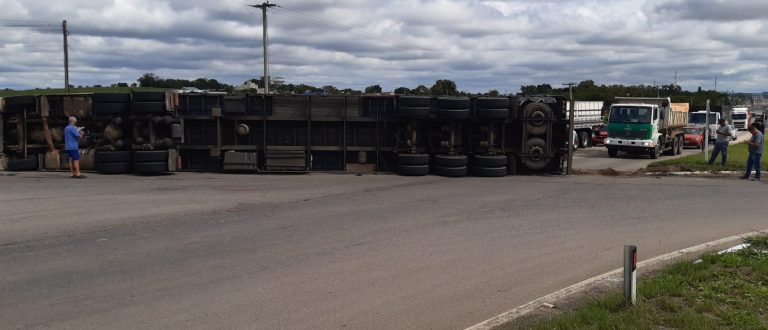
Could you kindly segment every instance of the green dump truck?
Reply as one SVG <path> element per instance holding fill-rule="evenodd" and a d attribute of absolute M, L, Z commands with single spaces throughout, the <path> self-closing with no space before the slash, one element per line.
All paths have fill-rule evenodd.
<path fill-rule="evenodd" d="M 684 109 L 672 107 L 670 98 L 651 98 L 617 97 L 616 102 L 611 106 L 608 121 L 608 136 L 605 140 L 605 145 L 608 150 L 609 157 L 617 157 L 619 151 L 636 154 L 647 154 L 653 159 L 657 159 L 662 152 L 669 155 L 675 155 L 682 152 L 684 135 L 683 128 L 688 124 L 688 114 Z"/>

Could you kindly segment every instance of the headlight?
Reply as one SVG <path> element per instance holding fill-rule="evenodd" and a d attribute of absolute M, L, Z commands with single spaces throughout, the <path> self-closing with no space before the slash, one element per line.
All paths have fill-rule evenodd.
<path fill-rule="evenodd" d="M 612 143 L 612 140 L 608 138 L 605 138 L 604 141 L 605 144 L 609 144 Z"/>

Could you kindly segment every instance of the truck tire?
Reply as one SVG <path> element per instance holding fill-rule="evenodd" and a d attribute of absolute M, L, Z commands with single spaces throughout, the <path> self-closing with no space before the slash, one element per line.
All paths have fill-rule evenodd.
<path fill-rule="evenodd" d="M 475 110 L 475 117 L 478 119 L 492 120 L 495 119 L 505 119 L 509 117 L 509 109 L 505 108 L 479 108 Z"/>
<path fill-rule="evenodd" d="M 92 103 L 129 103 L 131 99 L 130 93 L 96 93 L 91 96 Z"/>
<path fill-rule="evenodd" d="M 549 160 L 543 156 L 540 157 L 534 155 L 536 154 L 541 154 L 543 155 L 547 145 L 543 139 L 539 138 L 532 138 L 526 141 L 525 150 L 526 154 L 534 154 L 533 156 L 527 156 L 523 158 L 523 165 L 527 168 L 533 170 L 540 170 L 545 168 Z"/>
<path fill-rule="evenodd" d="M 167 162 L 146 162 L 142 163 L 134 163 L 134 172 L 140 174 L 157 174 L 167 172 L 169 171 Z"/>
<path fill-rule="evenodd" d="M 475 109 L 504 109 L 508 111 L 510 104 L 510 99 L 502 97 L 479 97 L 475 99 Z"/>
<path fill-rule="evenodd" d="M 133 104 L 131 111 L 132 113 L 145 114 L 155 114 L 164 113 L 166 109 L 165 108 L 165 102 L 138 102 Z"/>
<path fill-rule="evenodd" d="M 27 96 L 13 96 L 4 98 L 4 101 L 7 108 L 32 108 L 36 107 L 36 96 L 25 95 Z"/>
<path fill-rule="evenodd" d="M 436 111 L 437 117 L 441 119 L 455 120 L 468 119 L 472 116 L 469 108 L 461 109 L 450 109 L 438 108 Z"/>
<path fill-rule="evenodd" d="M 98 163 L 110 163 L 127 162 L 131 162 L 131 151 L 101 151 L 95 153 L 95 161 L 98 165 Z"/>
<path fill-rule="evenodd" d="M 684 141 L 682 137 L 680 136 L 678 136 L 678 147 L 676 153 L 677 155 L 682 154 L 683 150 Z"/>
<path fill-rule="evenodd" d="M 37 171 L 39 166 L 37 158 L 32 159 L 12 160 L 8 160 L 6 170 L 14 172 L 17 171 Z"/>
<path fill-rule="evenodd" d="M 493 168 L 507 166 L 507 156 L 503 155 L 496 155 L 492 156 L 484 155 L 473 155 L 473 166 L 478 167 Z"/>
<path fill-rule="evenodd" d="M 473 175 L 480 177 L 502 177 L 506 176 L 508 171 L 506 166 L 498 167 L 479 167 L 475 166 L 477 167 L 473 167 Z"/>
<path fill-rule="evenodd" d="M 398 106 L 397 113 L 396 112 L 397 117 L 402 118 L 427 118 L 431 113 L 431 109 L 429 106 L 425 107 Z"/>
<path fill-rule="evenodd" d="M 129 112 L 130 108 L 129 103 L 93 103 L 92 114 L 95 116 L 109 116 L 117 114 L 123 114 Z"/>
<path fill-rule="evenodd" d="M 169 155 L 168 150 L 138 150 L 133 152 L 133 162 L 136 163 L 166 162 L 168 161 L 168 157 Z"/>
<path fill-rule="evenodd" d="M 464 168 L 468 164 L 468 160 L 466 155 L 435 155 L 435 165 L 439 167 L 459 167 L 463 166 Z"/>
<path fill-rule="evenodd" d="M 462 177 L 467 175 L 467 167 L 465 166 L 448 167 L 444 166 L 435 166 L 435 174 L 440 176 L 451 177 Z"/>
<path fill-rule="evenodd" d="M 440 109 L 453 110 L 458 110 L 469 109 L 471 105 L 470 99 L 466 97 L 440 97 L 436 99 L 436 107 Z"/>
<path fill-rule="evenodd" d="M 409 166 L 414 166 L 429 165 L 429 154 L 398 154 L 397 161 L 398 166 L 402 165 Z"/>
<path fill-rule="evenodd" d="M 615 148 L 610 148 L 609 146 L 608 150 L 608 154 L 610 158 L 616 158 L 618 155 L 618 150 Z"/>
<path fill-rule="evenodd" d="M 653 159 L 658 159 L 661 153 L 662 148 L 661 141 L 660 139 L 659 141 L 658 139 L 656 148 L 650 151 L 650 158 Z"/>
<path fill-rule="evenodd" d="M 156 102 L 165 103 L 165 92 L 133 92 L 133 102 Z"/>
<path fill-rule="evenodd" d="M 587 131 L 580 131 L 579 134 L 579 148 L 586 148 L 589 146 L 590 136 L 589 132 Z"/>
<path fill-rule="evenodd" d="M 540 102 L 531 102 L 523 108 L 523 118 L 528 119 L 525 123 L 526 129 L 529 134 L 535 134 L 537 135 L 546 133 L 547 129 L 547 120 L 544 120 L 552 117 L 552 109 L 547 104 Z M 540 119 L 542 120 L 535 120 Z"/>
<path fill-rule="evenodd" d="M 429 174 L 429 165 L 398 165 L 397 172 L 399 175 L 406 176 L 424 176 Z"/>
<path fill-rule="evenodd" d="M 99 163 L 97 162 L 95 166 L 96 171 L 103 174 L 125 174 L 131 172 L 131 162 L 121 162 Z M 95 154 L 98 155 L 98 153 Z"/>
<path fill-rule="evenodd" d="M 397 99 L 398 107 L 412 107 L 421 108 L 425 107 L 427 108 L 431 107 L 431 98 L 427 96 L 402 96 Z"/>

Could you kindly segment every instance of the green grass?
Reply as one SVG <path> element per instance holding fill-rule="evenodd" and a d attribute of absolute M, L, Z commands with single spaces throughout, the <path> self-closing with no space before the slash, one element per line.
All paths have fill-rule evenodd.
<path fill-rule="evenodd" d="M 120 92 L 141 91 L 163 91 L 168 89 L 160 88 L 151 88 L 137 87 L 133 88 L 129 87 L 91 87 L 87 88 L 74 88 L 70 89 L 70 93 L 99 93 Z M 24 95 L 41 95 L 64 94 L 64 88 L 52 89 L 40 89 L 9 91 L 0 90 L 0 97 L 4 97 Z"/>
<path fill-rule="evenodd" d="M 745 171 L 748 152 L 747 145 L 743 143 L 728 146 L 728 160 L 726 166 L 720 165 L 721 159 L 719 155 L 714 165 L 710 166 L 704 159 L 703 154 L 699 153 L 679 158 L 660 161 L 652 163 L 648 166 L 648 170 L 662 170 L 666 168 L 670 168 L 674 170 L 693 171 Z M 768 169 L 768 157 L 761 157 L 761 170 Z"/>
<path fill-rule="evenodd" d="M 618 293 L 596 298 L 575 310 L 543 320 L 529 321 L 524 324 L 503 324 L 500 329 L 694 329 L 768 329 L 768 236 L 758 236 L 745 240 L 751 246 L 738 252 L 704 256 L 701 263 L 683 262 L 666 267 L 656 276 L 638 281 L 638 295 L 637 306 L 627 306 L 622 295 Z"/>

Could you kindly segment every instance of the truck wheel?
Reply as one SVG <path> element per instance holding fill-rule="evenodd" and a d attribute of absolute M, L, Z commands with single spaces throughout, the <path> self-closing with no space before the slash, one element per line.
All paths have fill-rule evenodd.
<path fill-rule="evenodd" d="M 678 146 L 677 153 L 678 155 L 682 153 L 683 152 L 683 148 L 684 142 L 682 137 L 678 136 Z"/>
<path fill-rule="evenodd" d="M 547 104 L 540 102 L 532 102 L 525 106 L 522 111 L 524 118 L 529 120 L 525 124 L 527 130 L 529 134 L 544 134 L 547 130 L 547 123 L 546 119 L 551 118 L 552 114 L 552 109 Z"/>
<path fill-rule="evenodd" d="M 440 166 L 436 166 L 435 170 L 435 174 L 442 176 L 449 177 L 462 177 L 467 175 L 467 167 L 465 166 L 450 167 Z"/>
<path fill-rule="evenodd" d="M 131 151 L 100 151 L 95 153 L 95 163 L 106 163 L 127 162 L 131 161 Z"/>
<path fill-rule="evenodd" d="M 397 170 L 397 174 L 404 176 L 426 176 L 429 172 L 429 165 L 398 165 Z"/>
<path fill-rule="evenodd" d="M 497 155 L 493 156 L 485 155 L 473 155 L 473 166 L 478 167 L 487 167 L 491 168 L 500 167 L 506 166 L 507 162 L 507 156 L 503 155 Z"/>
<path fill-rule="evenodd" d="M 547 143 L 543 139 L 539 138 L 532 138 L 526 141 L 525 149 L 526 153 L 531 155 L 523 157 L 522 164 L 527 168 L 533 170 L 542 170 L 547 166 L 549 159 L 544 156 L 545 151 L 547 147 Z"/>
<path fill-rule="evenodd" d="M 397 161 L 398 166 L 403 165 L 429 165 L 429 155 L 425 154 L 398 154 Z"/>
<path fill-rule="evenodd" d="M 610 158 L 616 158 L 618 154 L 618 150 L 615 148 L 608 148 L 608 154 Z"/>
<path fill-rule="evenodd" d="M 435 155 L 435 164 L 439 167 L 456 167 L 465 166 L 468 164 L 467 155 Z"/>
<path fill-rule="evenodd" d="M 507 166 L 497 167 L 479 167 L 475 166 L 477 167 L 473 167 L 473 175 L 480 177 L 503 177 L 507 175 Z"/>
<path fill-rule="evenodd" d="M 650 158 L 653 159 L 658 159 L 661 153 L 662 148 L 661 141 L 660 139 L 658 142 L 657 140 L 657 145 L 654 149 L 650 151 Z"/>
<path fill-rule="evenodd" d="M 6 170 L 15 172 L 16 171 L 38 171 L 38 160 L 35 158 L 31 159 L 13 160 L 8 161 Z"/>
<path fill-rule="evenodd" d="M 580 132 L 579 133 L 579 148 L 586 148 L 589 146 L 589 142 L 590 138 L 589 133 L 586 131 L 582 131 Z"/>
<path fill-rule="evenodd" d="M 103 174 L 123 174 L 131 172 L 131 168 L 132 162 L 122 162 L 100 163 L 97 162 L 95 166 L 96 171 Z M 98 153 L 95 154 L 98 155 Z"/>
<path fill-rule="evenodd" d="M 147 162 L 143 163 L 134 163 L 134 172 L 141 174 L 157 174 L 167 172 L 169 171 L 167 162 Z"/>
<path fill-rule="evenodd" d="M 136 163 L 161 162 L 168 162 L 168 154 L 169 156 L 168 150 L 138 150 L 134 151 L 133 158 L 133 162 Z"/>

